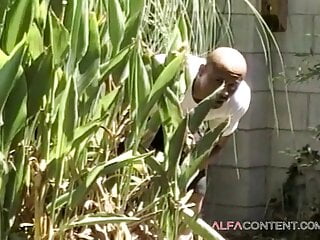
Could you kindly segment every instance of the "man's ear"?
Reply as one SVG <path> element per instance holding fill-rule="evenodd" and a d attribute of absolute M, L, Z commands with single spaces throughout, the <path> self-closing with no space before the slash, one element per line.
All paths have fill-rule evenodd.
<path fill-rule="evenodd" d="M 201 64 L 199 68 L 198 75 L 200 77 L 205 73 L 206 69 L 206 65 L 202 64 Z"/>

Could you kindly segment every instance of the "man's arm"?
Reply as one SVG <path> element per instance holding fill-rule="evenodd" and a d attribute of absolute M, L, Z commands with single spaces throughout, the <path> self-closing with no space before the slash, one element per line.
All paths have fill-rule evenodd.
<path fill-rule="evenodd" d="M 205 169 L 210 165 L 212 165 L 217 157 L 221 150 L 226 144 L 231 135 L 227 135 L 229 136 L 222 136 L 219 140 L 215 145 L 206 161 L 205 160 L 203 167 L 202 165 L 201 170 L 204 169 Z"/>

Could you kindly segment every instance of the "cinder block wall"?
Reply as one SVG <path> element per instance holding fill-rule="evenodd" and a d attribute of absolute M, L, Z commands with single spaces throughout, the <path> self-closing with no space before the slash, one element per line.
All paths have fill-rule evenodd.
<path fill-rule="evenodd" d="M 244 53 L 247 60 L 249 72 L 246 79 L 252 90 L 252 100 L 249 110 L 241 122 L 238 130 L 233 139 L 230 139 L 226 147 L 221 153 L 215 165 L 209 169 L 209 177 L 207 189 L 207 194 L 204 204 L 204 217 L 209 223 L 215 220 L 256 220 L 263 219 L 267 201 L 280 190 L 285 179 L 287 170 L 293 159 L 279 152 L 288 148 L 295 149 L 309 143 L 315 147 L 316 143 L 312 140 L 308 128 L 320 124 L 320 80 L 316 79 L 304 84 L 292 84 L 288 86 L 288 96 L 291 109 L 294 133 L 290 129 L 285 83 L 279 81 L 275 82 L 275 104 L 279 126 L 279 134 L 277 134 L 274 113 L 274 108 L 268 83 L 268 71 L 259 37 L 256 31 L 255 18 L 245 3 L 241 0 L 233 0 L 232 9 L 233 14 L 232 25 L 235 41 L 235 47 Z M 320 61 L 320 0 L 288 0 L 288 26 L 286 32 L 275 34 L 282 52 L 288 77 L 294 79 L 295 73 L 300 65 L 307 66 Z M 273 74 L 276 75 L 282 71 L 279 57 L 274 52 L 273 57 Z M 260 9 L 261 0 L 250 0 L 256 8 Z M 297 55 L 305 55 L 313 52 L 313 56 L 298 57 Z M 237 150 L 237 159 L 234 153 L 234 143 Z M 222 40 L 221 45 L 226 45 Z"/>
<path fill-rule="evenodd" d="M 267 193 L 268 199 L 281 191 L 282 182 L 286 179 L 286 173 L 288 168 L 294 160 L 289 156 L 279 153 L 287 148 L 293 149 L 297 149 L 302 147 L 308 143 L 315 149 L 319 148 L 319 143 L 314 140 L 310 132 L 310 128 L 314 127 L 320 123 L 320 79 L 313 79 L 305 83 L 301 83 L 289 84 L 287 87 L 294 133 L 290 129 L 288 109 L 286 99 L 285 85 L 282 81 L 275 82 L 275 97 L 279 122 L 279 136 L 273 131 L 271 142 L 271 156 L 267 172 Z M 287 31 L 283 33 L 275 33 L 278 42 L 283 56 L 287 76 L 289 80 L 294 80 L 299 67 L 303 69 L 320 62 L 320 0 L 307 0 L 303 1 L 297 0 L 288 0 L 288 22 Z M 281 72 L 279 59 L 274 55 L 274 63 L 273 61 L 274 74 Z M 270 128 L 274 128 L 274 122 L 270 118 L 269 125 Z M 311 192 L 318 191 L 318 190 L 309 185 Z M 319 176 L 319 172 L 313 174 Z M 320 191 L 317 195 L 320 196 Z"/>

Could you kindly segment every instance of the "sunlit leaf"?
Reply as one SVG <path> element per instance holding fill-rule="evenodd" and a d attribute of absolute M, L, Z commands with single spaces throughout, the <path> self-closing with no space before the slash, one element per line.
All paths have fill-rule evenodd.
<path fill-rule="evenodd" d="M 89 43 L 87 51 L 79 63 L 79 78 L 77 79 L 77 83 L 79 94 L 83 92 L 87 86 L 91 84 L 99 75 L 100 57 L 101 50 L 100 49 L 99 31 L 96 17 L 94 13 L 91 13 L 89 17 Z"/>
<path fill-rule="evenodd" d="M 194 214 L 192 210 L 186 208 L 181 210 L 181 213 L 185 221 L 191 229 L 193 233 L 198 235 L 202 237 L 207 240 L 225 240 L 224 238 L 209 225 L 203 220 L 201 218 L 197 218 Z"/>
<path fill-rule="evenodd" d="M 226 126 L 228 122 L 224 122 L 214 129 L 205 134 L 197 143 L 191 154 L 191 159 L 189 163 L 182 162 L 181 173 L 179 177 L 179 185 L 181 189 L 185 189 L 187 185 L 188 184 L 192 181 L 194 176 L 196 172 L 204 166 L 204 162 L 206 161 L 210 154 L 212 149 L 213 149 L 215 143 L 219 138 L 223 130 Z"/>
<path fill-rule="evenodd" d="M 141 159 L 150 155 L 150 153 L 135 156 L 131 154 L 133 153 L 131 152 L 127 152 L 111 160 L 107 161 L 108 162 L 95 167 L 84 176 L 84 180 L 75 190 L 72 194 L 71 198 L 71 202 L 70 206 L 75 207 L 79 202 L 83 201 L 84 197 L 89 190 L 90 190 L 90 186 L 94 183 L 98 176 L 102 174 L 108 174 L 113 173 L 121 168 L 125 166 L 129 163 L 133 163 L 141 160 Z"/>
<path fill-rule="evenodd" d="M 109 15 L 108 13 L 109 21 L 109 33 L 110 37 L 113 47 L 113 52 L 115 55 L 118 51 L 124 35 L 125 25 L 125 21 L 126 19 L 122 9 L 119 1 L 117 0 L 108 0 L 108 5 Z"/>
<path fill-rule="evenodd" d="M 0 126 L 3 125 L 3 109 L 9 95 L 11 91 L 15 85 L 18 78 L 16 78 L 17 73 L 21 62 L 25 51 L 25 47 L 24 42 L 26 41 L 22 41 L 22 42 L 18 44 L 12 52 L 8 59 L 7 58 L 4 54 L 1 54 L 0 57 L 1 57 L 0 62 L 3 64 L 0 69 Z"/>
<path fill-rule="evenodd" d="M 33 19 L 33 15 L 34 1 L 32 0 L 25 0 L 23 1 L 14 1 L 13 5 L 10 8 L 6 15 L 6 18 L 4 23 L 4 27 L 1 38 L 1 43 L 2 49 L 6 51 L 7 54 L 11 52 L 16 45 L 23 39 L 24 34 L 28 32 L 31 25 Z"/>
<path fill-rule="evenodd" d="M 58 65 L 58 64 L 62 62 L 67 50 L 69 34 L 67 29 L 65 28 L 61 22 L 55 15 L 51 10 L 50 13 L 49 17 L 50 27 L 50 33 L 52 50 L 54 61 L 54 63 Z"/>
<path fill-rule="evenodd" d="M 79 217 L 79 218 L 72 221 L 63 227 L 63 229 L 66 229 L 77 226 L 88 226 L 98 224 L 118 224 L 123 222 L 127 222 L 126 223 L 139 221 L 140 219 L 135 217 L 119 216 L 114 215 L 110 214 L 103 214 L 99 213 L 101 214 L 94 214 L 86 215 Z"/>

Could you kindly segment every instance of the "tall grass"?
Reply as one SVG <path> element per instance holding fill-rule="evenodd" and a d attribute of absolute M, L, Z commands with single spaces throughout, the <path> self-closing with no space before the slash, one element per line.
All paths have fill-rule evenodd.
<path fill-rule="evenodd" d="M 228 26 L 222 22 L 214 1 L 210 1 L 210 11 L 203 15 L 204 2 L 182 0 L 178 1 L 148 0 L 78 0 L 60 1 L 38 0 L 8 0 L 2 2 L 0 8 L 0 215 L 0 239 L 122 239 L 130 239 L 136 236 L 143 239 L 176 239 L 181 223 L 187 223 L 194 233 L 208 239 L 222 239 L 219 235 L 200 219 L 193 215 L 187 203 L 190 196 L 186 189 L 202 162 L 206 158 L 224 126 L 209 131 L 201 141 L 185 150 L 188 129 L 195 131 L 201 122 L 203 114 L 182 115 L 179 103 L 179 99 L 189 82 L 185 80 L 184 67 L 185 55 L 189 48 L 195 52 L 203 52 L 213 48 L 216 41 L 211 39 L 223 25 L 228 33 Z M 157 154 L 149 148 L 150 138 L 161 124 L 163 126 L 165 138 L 165 149 L 163 154 Z M 200 40 L 197 34 L 206 32 L 196 21 L 210 18 L 211 13 L 214 17 L 207 27 L 212 30 Z M 164 65 L 157 64 L 153 57 L 153 52 L 166 52 L 168 56 Z M 202 113 L 209 110 L 205 100 L 195 112 Z"/>

